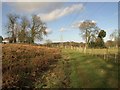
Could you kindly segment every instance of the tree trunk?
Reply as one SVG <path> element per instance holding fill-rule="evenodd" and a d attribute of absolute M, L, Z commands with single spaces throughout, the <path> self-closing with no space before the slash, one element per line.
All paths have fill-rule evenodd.
<path fill-rule="evenodd" d="M 31 43 L 34 43 L 35 35 L 35 30 L 33 28 L 31 31 Z"/>

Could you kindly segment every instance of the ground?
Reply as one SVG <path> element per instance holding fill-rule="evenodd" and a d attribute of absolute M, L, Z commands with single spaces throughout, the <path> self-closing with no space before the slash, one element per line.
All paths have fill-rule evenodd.
<path fill-rule="evenodd" d="M 2 60 L 3 81 L 3 86 L 6 87 L 22 87 L 49 88 L 117 88 L 118 86 L 118 64 L 105 60 L 101 57 L 96 56 L 80 52 L 79 50 L 65 49 L 51 48 L 38 46 L 26 45 L 18 44 L 20 45 L 14 44 L 7 44 L 2 46 L 3 51 Z"/>
<path fill-rule="evenodd" d="M 44 74 L 44 79 L 42 80 L 45 80 L 44 84 L 46 85 L 45 88 L 57 88 L 61 87 L 68 88 L 114 88 L 118 87 L 118 65 L 116 64 L 114 64 L 108 61 L 106 61 L 98 57 L 88 55 L 80 53 L 79 51 L 70 50 L 66 49 L 65 48 L 62 52 L 62 60 L 58 61 L 54 66 L 54 68 L 49 70 L 49 71 Z"/>

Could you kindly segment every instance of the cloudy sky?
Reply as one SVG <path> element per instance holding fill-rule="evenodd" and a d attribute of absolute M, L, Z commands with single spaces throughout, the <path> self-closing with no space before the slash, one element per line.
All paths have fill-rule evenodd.
<path fill-rule="evenodd" d="M 31 15 L 36 14 L 41 17 L 42 21 L 44 21 L 47 25 L 47 30 L 50 34 L 44 39 L 49 39 L 55 42 L 59 41 L 61 40 L 61 36 L 63 37 L 63 41 L 75 41 L 79 42 L 83 41 L 79 33 L 80 33 L 78 26 L 79 23 L 84 20 L 93 20 L 97 22 L 97 26 L 101 28 L 102 29 L 106 30 L 107 34 L 107 37 L 104 39 L 107 40 L 109 39 L 109 34 L 113 32 L 114 30 L 118 28 L 118 3 L 116 2 L 81 2 L 83 3 L 79 2 L 2 2 L 2 32 L 0 32 L 0 35 L 1 33 L 3 37 L 6 37 L 6 31 L 4 28 L 7 22 L 7 17 L 5 16 L 9 13 L 14 13 L 22 16 L 26 16 L 31 19 Z M 18 1 L 20 0 L 16 0 Z"/>

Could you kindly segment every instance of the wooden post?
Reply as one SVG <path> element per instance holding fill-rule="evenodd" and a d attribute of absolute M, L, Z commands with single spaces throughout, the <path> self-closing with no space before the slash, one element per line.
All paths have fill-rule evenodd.
<path fill-rule="evenodd" d="M 66 45 L 65 48 L 66 50 Z"/>
<path fill-rule="evenodd" d="M 109 55 L 108 47 L 106 50 L 106 59 L 109 60 L 108 53 Z"/>
<path fill-rule="evenodd" d="M 115 52 L 115 63 L 117 63 L 117 54 Z"/>
<path fill-rule="evenodd" d="M 93 49 L 92 47 L 91 51 L 92 57 L 93 55 Z"/>
<path fill-rule="evenodd" d="M 104 52 L 104 61 L 106 59 L 105 54 Z"/>
<path fill-rule="evenodd" d="M 86 53 L 86 52 L 87 48 L 86 50 L 87 47 L 84 48 L 84 53 Z"/>
<path fill-rule="evenodd" d="M 74 51 L 75 50 L 75 46 L 73 46 Z"/>

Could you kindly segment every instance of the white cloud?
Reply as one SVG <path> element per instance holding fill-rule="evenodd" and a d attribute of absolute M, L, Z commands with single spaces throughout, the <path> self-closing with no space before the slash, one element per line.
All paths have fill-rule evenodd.
<path fill-rule="evenodd" d="M 79 28 L 81 22 L 77 22 L 73 23 L 71 27 L 74 28 Z"/>
<path fill-rule="evenodd" d="M 73 13 L 75 11 L 79 11 L 79 12 L 83 10 L 84 8 L 83 4 L 79 3 L 80 4 L 74 4 L 70 6 L 63 7 L 65 4 L 65 2 L 32 2 L 32 0 L 26 0 L 26 2 L 22 2 L 21 0 L 16 0 L 16 2 L 7 2 L 6 1 L 7 5 L 11 6 L 13 11 L 11 12 L 14 12 L 18 14 L 27 14 L 25 15 L 38 14 L 40 16 L 43 21 L 50 21 L 58 19 L 66 15 Z M 4 5 L 6 5 L 5 3 Z M 30 2 L 27 2 L 28 1 Z"/>
<path fill-rule="evenodd" d="M 46 31 L 48 34 L 52 33 L 52 29 L 47 28 Z"/>
<path fill-rule="evenodd" d="M 44 2 L 119 2 L 119 0 L 96 0 L 98 1 L 94 0 L 44 0 Z M 3 2 L 31 2 L 29 1 L 38 2 L 43 2 L 43 0 L 0 0 Z"/>
<path fill-rule="evenodd" d="M 43 0 L 0 0 L 3 2 L 43 2 Z M 71 2 L 69 0 L 63 1 L 65 0 L 44 0 L 44 2 L 69 2 L 67 1 Z"/>
<path fill-rule="evenodd" d="M 18 0 L 15 2 L 6 2 L 7 4 L 8 5 L 12 7 L 14 11 L 18 12 L 27 13 L 33 13 L 37 12 L 40 13 L 40 11 L 45 12 L 49 12 L 53 10 L 57 7 L 58 8 L 63 7 L 61 6 L 65 3 L 63 2 L 32 2 L 32 0 L 28 0 L 25 2 L 20 1 L 22 0 Z M 28 1 L 30 2 L 27 2 Z"/>
<path fill-rule="evenodd" d="M 63 28 L 64 27 L 60 28 L 60 30 L 58 31 L 62 32 L 72 30 L 76 30 L 71 28 L 72 27 L 65 27 Z"/>
<path fill-rule="evenodd" d="M 29 12 L 34 12 L 41 8 L 45 7 L 45 5 L 46 7 L 48 3 L 43 3 L 29 2 L 11 2 L 13 3 L 8 3 L 8 5 L 12 6 L 14 8 L 18 11 L 26 12 L 29 13 L 27 12 L 31 13 Z"/>
<path fill-rule="evenodd" d="M 56 9 L 49 13 L 39 14 L 39 15 L 43 21 L 52 21 L 60 18 L 66 15 L 73 13 L 75 11 L 82 11 L 84 7 L 83 4 L 75 4 L 64 8 Z"/>
<path fill-rule="evenodd" d="M 58 31 L 62 32 L 66 30 L 65 28 L 62 28 Z"/>

